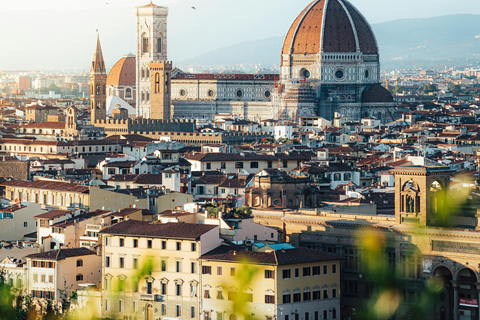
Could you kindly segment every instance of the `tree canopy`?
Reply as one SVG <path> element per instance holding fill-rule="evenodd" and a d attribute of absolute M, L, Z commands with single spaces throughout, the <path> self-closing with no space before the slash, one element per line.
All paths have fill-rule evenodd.
<path fill-rule="evenodd" d="M 438 91 L 437 87 L 433 84 L 426 84 L 423 89 L 424 90 L 422 90 L 424 94 L 432 93 L 433 92 Z"/>
<path fill-rule="evenodd" d="M 459 94 L 462 90 L 460 85 L 453 85 L 449 87 L 449 91 L 453 93 L 455 95 Z"/>

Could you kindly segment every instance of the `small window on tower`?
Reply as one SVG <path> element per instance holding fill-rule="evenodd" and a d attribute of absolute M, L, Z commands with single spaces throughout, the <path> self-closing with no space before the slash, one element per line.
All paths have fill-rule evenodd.
<path fill-rule="evenodd" d="M 160 75 L 157 71 L 157 73 L 155 73 L 155 94 L 159 94 L 160 92 Z"/>
<path fill-rule="evenodd" d="M 158 38 L 157 41 L 157 53 L 162 53 L 162 38 Z"/>
<path fill-rule="evenodd" d="M 146 35 L 145 33 L 142 37 L 142 53 L 148 53 L 149 51 L 148 44 L 149 40 L 147 36 Z"/>
<path fill-rule="evenodd" d="M 96 85 L 96 95 L 100 95 L 100 85 Z"/>

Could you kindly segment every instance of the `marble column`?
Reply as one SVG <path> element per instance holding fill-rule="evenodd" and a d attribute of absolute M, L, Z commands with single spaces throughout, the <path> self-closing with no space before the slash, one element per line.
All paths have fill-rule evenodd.
<path fill-rule="evenodd" d="M 458 320 L 458 309 L 459 303 L 458 288 L 457 281 L 455 280 L 453 280 L 451 281 L 454 293 L 454 299 L 453 303 L 454 311 L 453 318 L 454 320 Z"/>

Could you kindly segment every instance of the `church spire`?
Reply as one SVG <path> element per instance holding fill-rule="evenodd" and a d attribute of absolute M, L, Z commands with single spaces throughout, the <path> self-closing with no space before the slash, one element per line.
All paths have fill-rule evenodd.
<path fill-rule="evenodd" d="M 94 125 L 102 120 L 106 120 L 106 84 L 107 76 L 105 66 L 98 33 L 97 29 L 97 42 L 94 56 L 92 61 L 92 65 L 90 74 L 91 96 L 91 124 Z"/>
<path fill-rule="evenodd" d="M 100 43 L 98 29 L 97 31 L 97 41 L 94 56 L 93 58 L 91 72 L 97 72 L 104 73 L 106 72 L 105 67 L 105 65 L 102 52 L 101 45 Z"/>

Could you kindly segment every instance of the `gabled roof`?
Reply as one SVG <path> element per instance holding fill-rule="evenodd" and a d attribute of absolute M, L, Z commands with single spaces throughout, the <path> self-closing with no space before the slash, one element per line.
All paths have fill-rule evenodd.
<path fill-rule="evenodd" d="M 32 123 L 21 126 L 21 128 L 34 129 L 65 129 L 66 122 L 39 122 L 37 123 Z"/>
<path fill-rule="evenodd" d="M 107 167 L 126 168 L 130 168 L 134 166 L 137 162 L 138 161 L 114 161 L 116 162 L 111 162 L 104 165 L 104 167 L 109 168 Z"/>
<path fill-rule="evenodd" d="M 221 246 L 205 254 L 200 257 L 201 260 L 207 260 L 233 262 L 241 263 L 245 261 L 252 263 L 274 265 L 289 265 L 305 263 L 312 263 L 317 262 L 338 260 L 342 259 L 341 257 L 316 250 L 305 248 L 298 248 L 283 250 L 279 250 L 268 252 L 244 251 L 244 247 L 236 246 Z"/>
<path fill-rule="evenodd" d="M 56 209 L 57 210 L 52 210 L 42 214 L 36 216 L 33 218 L 40 219 L 46 219 L 50 220 L 64 216 L 72 212 L 70 210 L 66 210 Z"/>
<path fill-rule="evenodd" d="M 131 220 L 127 220 L 114 225 L 101 231 L 101 234 L 123 235 L 130 236 L 143 236 L 157 238 L 163 238 L 182 239 L 195 240 L 205 233 L 213 229 L 218 228 L 218 226 L 201 224 L 176 223 L 156 224 L 148 222 Z"/>
<path fill-rule="evenodd" d="M 5 186 L 27 188 L 40 189 L 51 190 L 72 192 L 79 193 L 88 193 L 89 187 L 78 184 L 65 182 L 49 181 L 44 181 L 40 180 L 36 181 L 28 181 L 12 180 L 3 182 L 0 186 Z"/>
<path fill-rule="evenodd" d="M 67 258 L 74 257 L 89 255 L 95 255 L 96 253 L 88 249 L 84 248 L 71 248 L 67 249 L 60 249 L 39 253 L 28 255 L 24 258 L 39 260 L 57 260 L 55 261 L 63 260 Z"/>
<path fill-rule="evenodd" d="M 237 174 L 233 175 L 228 175 L 227 179 L 226 179 L 217 187 L 230 188 L 245 188 L 248 184 L 254 177 L 256 175 L 252 174 L 251 174 L 243 178 L 238 178 L 240 177 Z"/>

